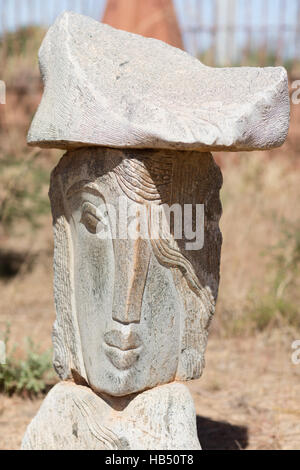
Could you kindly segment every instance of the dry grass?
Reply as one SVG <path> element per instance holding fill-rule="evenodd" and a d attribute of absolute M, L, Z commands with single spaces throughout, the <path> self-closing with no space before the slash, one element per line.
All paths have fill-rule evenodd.
<path fill-rule="evenodd" d="M 239 154 L 239 163 L 234 157 L 222 155 L 225 163 L 223 170 L 224 182 L 222 197 L 224 213 L 221 224 L 223 243 L 220 290 L 215 328 L 220 334 L 229 334 L 253 331 L 258 326 L 255 315 L 262 302 L 272 295 L 280 267 L 277 258 L 278 254 L 287 260 L 292 257 L 288 272 L 283 273 L 284 279 L 293 274 L 292 278 L 286 281 L 296 283 L 293 293 L 284 291 L 283 296 L 298 306 L 300 289 L 298 252 L 291 254 L 291 249 L 297 241 L 300 231 L 300 215 L 296 209 L 300 194 L 300 188 L 297 167 L 292 159 L 276 155 L 272 158 L 262 153 Z M 285 314 L 283 314 L 278 326 L 285 325 L 284 317 L 289 315 L 288 306 Z M 293 326 L 299 325 L 299 315 Z M 291 238 L 287 236 L 286 231 L 290 232 Z"/>

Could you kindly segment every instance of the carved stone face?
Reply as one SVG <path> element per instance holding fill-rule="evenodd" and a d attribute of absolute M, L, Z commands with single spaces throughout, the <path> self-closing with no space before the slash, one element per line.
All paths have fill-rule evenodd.
<path fill-rule="evenodd" d="M 75 301 L 84 364 L 88 383 L 97 391 L 115 395 L 124 395 L 170 381 L 175 377 L 178 364 L 180 341 L 180 313 L 183 307 L 176 290 L 171 272 L 157 262 L 148 240 L 113 240 L 109 209 L 110 205 L 118 210 L 118 197 L 123 195 L 118 188 L 107 188 L 101 176 L 95 183 L 94 188 L 99 188 L 99 195 L 88 193 L 88 186 L 72 195 L 68 201 L 72 217 L 71 230 L 74 255 L 74 279 Z M 107 228 L 107 239 L 98 238 L 97 229 L 101 223 Z"/>
<path fill-rule="evenodd" d="M 161 152 L 138 151 L 133 156 L 125 152 L 109 149 L 82 149 L 66 155 L 52 175 L 51 198 L 55 231 L 55 292 L 57 315 L 53 338 L 56 354 L 54 364 L 61 378 L 67 378 L 72 370 L 85 379 L 96 392 L 102 392 L 115 396 L 123 396 L 175 380 L 193 378 L 201 374 L 208 326 L 214 305 L 213 290 L 218 281 L 218 261 L 202 270 L 206 277 L 207 285 L 201 286 L 201 256 L 195 252 L 186 253 L 176 245 L 176 249 L 167 242 L 138 238 L 120 239 L 115 233 L 115 218 L 120 209 L 120 198 L 126 198 L 129 207 L 147 209 L 139 214 L 143 226 L 149 226 L 149 208 L 152 203 L 158 204 L 168 198 L 172 189 L 174 170 L 173 159 L 186 156 L 184 152 L 173 152 L 164 161 Z M 207 233 L 207 243 L 215 242 L 216 256 L 219 257 L 220 241 L 217 225 L 219 214 L 210 215 L 207 210 L 208 218 L 216 221 L 216 225 L 208 227 L 212 234 Z M 202 168 L 203 178 L 207 179 L 210 171 L 218 175 L 217 166 L 203 153 L 207 168 Z M 219 181 L 212 202 L 212 206 L 218 199 Z M 202 198 L 209 194 L 206 187 L 203 193 Z M 164 162 L 160 166 L 158 156 Z"/>

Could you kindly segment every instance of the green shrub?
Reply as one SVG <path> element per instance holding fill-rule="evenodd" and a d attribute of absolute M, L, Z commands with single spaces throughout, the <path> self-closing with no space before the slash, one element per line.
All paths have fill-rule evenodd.
<path fill-rule="evenodd" d="M 31 339 L 27 338 L 26 343 L 26 356 L 24 360 L 19 360 L 15 358 L 15 346 L 12 350 L 8 350 L 10 329 L 8 327 L 4 336 L 4 341 L 6 345 L 6 365 L 0 365 L 0 392 L 10 395 L 17 394 L 31 397 L 46 392 L 48 386 L 53 380 L 54 375 L 52 368 L 51 352 L 47 351 L 41 354 L 38 349 Z"/>

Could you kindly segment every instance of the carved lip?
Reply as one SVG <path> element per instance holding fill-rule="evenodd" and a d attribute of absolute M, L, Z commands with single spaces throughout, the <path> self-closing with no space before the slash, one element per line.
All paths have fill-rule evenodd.
<path fill-rule="evenodd" d="M 106 344 L 105 353 L 111 362 L 117 369 L 122 370 L 126 370 L 133 366 L 137 362 L 139 358 L 142 347 L 142 343 L 140 337 L 135 333 L 131 331 L 128 333 L 121 332 L 117 330 L 112 330 L 104 335 L 104 340 Z"/>
<path fill-rule="evenodd" d="M 131 331 L 127 334 L 116 330 L 112 330 L 104 335 L 104 340 L 107 345 L 111 347 L 116 348 L 123 352 L 136 350 L 140 347 L 142 343 L 139 335 Z"/>
<path fill-rule="evenodd" d="M 126 370 L 132 367 L 138 360 L 140 356 L 141 348 L 124 351 L 114 347 L 109 346 L 105 348 L 105 353 L 107 357 L 108 357 L 110 361 L 117 369 L 122 370 Z"/>

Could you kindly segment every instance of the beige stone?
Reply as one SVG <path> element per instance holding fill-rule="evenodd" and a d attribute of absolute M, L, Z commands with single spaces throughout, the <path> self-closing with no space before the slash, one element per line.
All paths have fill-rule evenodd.
<path fill-rule="evenodd" d="M 129 398 L 115 399 L 108 397 L 102 398 L 93 393 L 89 388 L 66 382 L 62 382 L 54 387 L 44 401 L 37 415 L 31 423 L 23 440 L 22 450 L 130 450 L 200 450 L 196 426 L 196 418 L 192 399 L 188 390 L 184 385 L 178 384 L 160 386 Z"/>
<path fill-rule="evenodd" d="M 182 51 L 159 41 L 117 30 L 86 17 L 68 12 L 60 16 L 48 32 L 39 53 L 41 70 L 45 84 L 44 97 L 31 127 L 28 138 L 29 144 L 44 147 L 56 147 L 66 149 L 85 146 L 102 146 L 128 148 L 161 148 L 208 151 L 224 149 L 233 151 L 271 148 L 282 145 L 286 137 L 289 124 L 289 98 L 286 72 L 282 67 L 272 68 L 211 68 L 204 65 L 197 59 Z"/>
<path fill-rule="evenodd" d="M 57 316 L 53 332 L 54 366 L 62 380 L 73 379 L 77 383 L 85 383 L 99 396 L 123 397 L 178 380 L 187 380 L 200 377 L 204 367 L 204 356 L 209 325 L 214 311 L 218 288 L 221 239 L 218 223 L 221 212 L 219 193 L 222 182 L 221 173 L 210 154 L 193 152 L 98 149 L 86 148 L 67 153 L 52 173 L 50 192 L 53 216 L 55 241 L 54 269 L 55 277 L 54 287 Z M 205 226 L 199 228 L 204 230 L 205 245 L 202 249 L 186 250 L 187 238 L 177 239 L 170 232 L 167 237 L 154 225 L 153 216 L 157 208 L 192 205 L 196 203 L 204 205 Z M 118 232 L 114 234 L 113 221 L 120 216 L 120 201 L 127 204 L 125 217 L 140 212 L 138 222 L 147 229 L 138 239 L 120 239 Z M 27 433 L 26 446 L 31 442 L 32 429 L 38 429 L 51 411 L 47 401 Z M 192 402 L 188 399 L 185 406 L 188 413 L 194 414 Z M 49 427 L 42 446 L 46 446 L 51 432 Z M 174 448 L 181 448 L 181 442 L 173 437 Z M 151 397 L 153 409 L 157 408 L 155 392 Z M 63 440 L 64 428 L 58 428 Z M 174 396 L 174 414 L 177 406 Z M 125 218 L 125 228 L 129 225 Z"/>
<path fill-rule="evenodd" d="M 214 309 L 218 291 L 221 238 L 218 223 L 221 212 L 219 193 L 222 182 L 221 173 L 210 154 L 190 152 L 95 149 L 80 149 L 67 154 L 52 174 L 50 195 L 54 220 L 55 242 L 54 270 L 55 274 L 55 299 L 57 315 L 53 339 L 55 351 L 54 365 L 62 379 L 70 378 L 72 369 L 85 379 L 95 391 L 123 396 L 178 379 L 183 380 L 198 378 L 203 370 L 208 328 Z M 204 229 L 205 245 L 201 250 L 186 250 L 186 239 L 153 237 L 152 216 L 154 209 L 164 204 L 182 206 L 196 203 L 205 205 L 205 225 Z M 142 239 L 120 239 L 119 234 L 112 234 L 115 215 L 119 216 L 119 202 L 128 204 L 128 219 L 140 209 L 147 232 Z M 107 239 L 98 238 L 102 233 L 103 226 L 108 228 Z M 125 226 L 129 225 L 129 220 L 125 219 Z"/>

